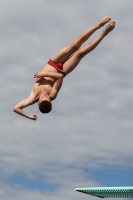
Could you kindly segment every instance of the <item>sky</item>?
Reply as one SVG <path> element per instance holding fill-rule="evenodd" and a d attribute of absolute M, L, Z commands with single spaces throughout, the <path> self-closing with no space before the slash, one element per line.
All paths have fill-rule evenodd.
<path fill-rule="evenodd" d="M 133 6 L 133 0 L 114 0 L 110 1 L 102 0 L 70 0 L 72 1 L 64 0 L 1 0 L 0 5 L 0 62 L 1 76 L 0 83 L 1 87 L 0 94 L 1 99 L 0 112 L 0 200 L 41 200 L 45 199 L 50 200 L 88 200 L 97 198 L 74 191 L 75 188 L 96 187 L 133 186 L 133 111 L 133 58 L 132 54 L 133 42 L 132 36 L 133 32 L 133 26 L 132 24 L 133 14 L 132 10 Z M 97 48 L 87 55 L 82 60 L 74 71 L 64 78 L 63 85 L 55 101 L 53 101 L 53 109 L 51 113 L 47 114 L 40 113 L 36 104 L 25 109 L 25 112 L 38 115 L 38 119 L 33 121 L 18 115 L 12 111 L 14 106 L 23 99 L 27 98 L 35 81 L 32 76 L 38 71 L 41 71 L 49 59 L 58 51 L 69 44 L 83 32 L 87 30 L 101 20 L 105 16 L 110 16 L 116 23 L 115 29 L 104 38 Z M 100 30 L 96 31 L 85 45 L 99 35 L 104 28 L 103 26 Z"/>

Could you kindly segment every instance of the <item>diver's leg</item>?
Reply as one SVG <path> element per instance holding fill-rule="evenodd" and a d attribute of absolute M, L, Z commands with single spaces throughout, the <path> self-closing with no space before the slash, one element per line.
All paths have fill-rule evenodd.
<path fill-rule="evenodd" d="M 76 52 L 81 46 L 95 31 L 103 26 L 109 21 L 110 21 L 111 18 L 109 16 L 105 16 L 105 17 L 101 19 L 99 23 L 98 23 L 94 26 L 82 34 L 75 40 L 69 45 L 64 48 L 55 54 L 51 59 L 52 60 L 56 62 L 64 62 Z"/>
<path fill-rule="evenodd" d="M 86 46 L 79 49 L 69 60 L 65 62 L 64 67 L 63 67 L 66 74 L 67 74 L 74 70 L 75 68 L 83 57 L 90 52 L 95 48 L 96 48 L 96 47 L 108 33 L 114 29 L 115 25 L 115 21 L 111 21 L 101 34 L 95 39 L 87 45 Z"/>

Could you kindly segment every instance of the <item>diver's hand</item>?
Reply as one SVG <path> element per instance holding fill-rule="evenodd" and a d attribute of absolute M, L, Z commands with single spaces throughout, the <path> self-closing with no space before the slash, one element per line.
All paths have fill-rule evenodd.
<path fill-rule="evenodd" d="M 42 74 L 45 74 L 41 72 L 37 72 L 34 74 L 34 78 L 41 78 L 45 75 Z"/>
<path fill-rule="evenodd" d="M 36 72 L 34 75 L 34 78 L 38 78 L 36 80 L 36 83 L 44 77 L 44 73 L 40 72 Z"/>
<path fill-rule="evenodd" d="M 38 116 L 34 114 L 35 115 L 31 115 L 29 118 L 33 120 L 36 120 Z"/>

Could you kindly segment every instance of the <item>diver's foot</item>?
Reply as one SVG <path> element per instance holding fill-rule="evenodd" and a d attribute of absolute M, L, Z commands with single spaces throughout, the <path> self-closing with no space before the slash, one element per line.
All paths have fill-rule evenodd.
<path fill-rule="evenodd" d="M 100 28 L 105 25 L 105 24 L 111 20 L 111 17 L 107 16 L 106 16 L 102 18 L 98 24 L 99 24 L 99 28 Z"/>
<path fill-rule="evenodd" d="M 105 34 L 106 35 L 110 32 L 115 28 L 115 21 L 111 21 L 103 31 Z"/>

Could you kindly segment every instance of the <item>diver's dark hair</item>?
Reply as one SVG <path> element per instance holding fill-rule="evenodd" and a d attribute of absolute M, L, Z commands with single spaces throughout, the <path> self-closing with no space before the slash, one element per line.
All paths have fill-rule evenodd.
<path fill-rule="evenodd" d="M 39 108 L 40 112 L 44 113 L 48 113 L 52 110 L 52 106 L 51 102 L 47 101 L 43 101 L 39 104 Z"/>

